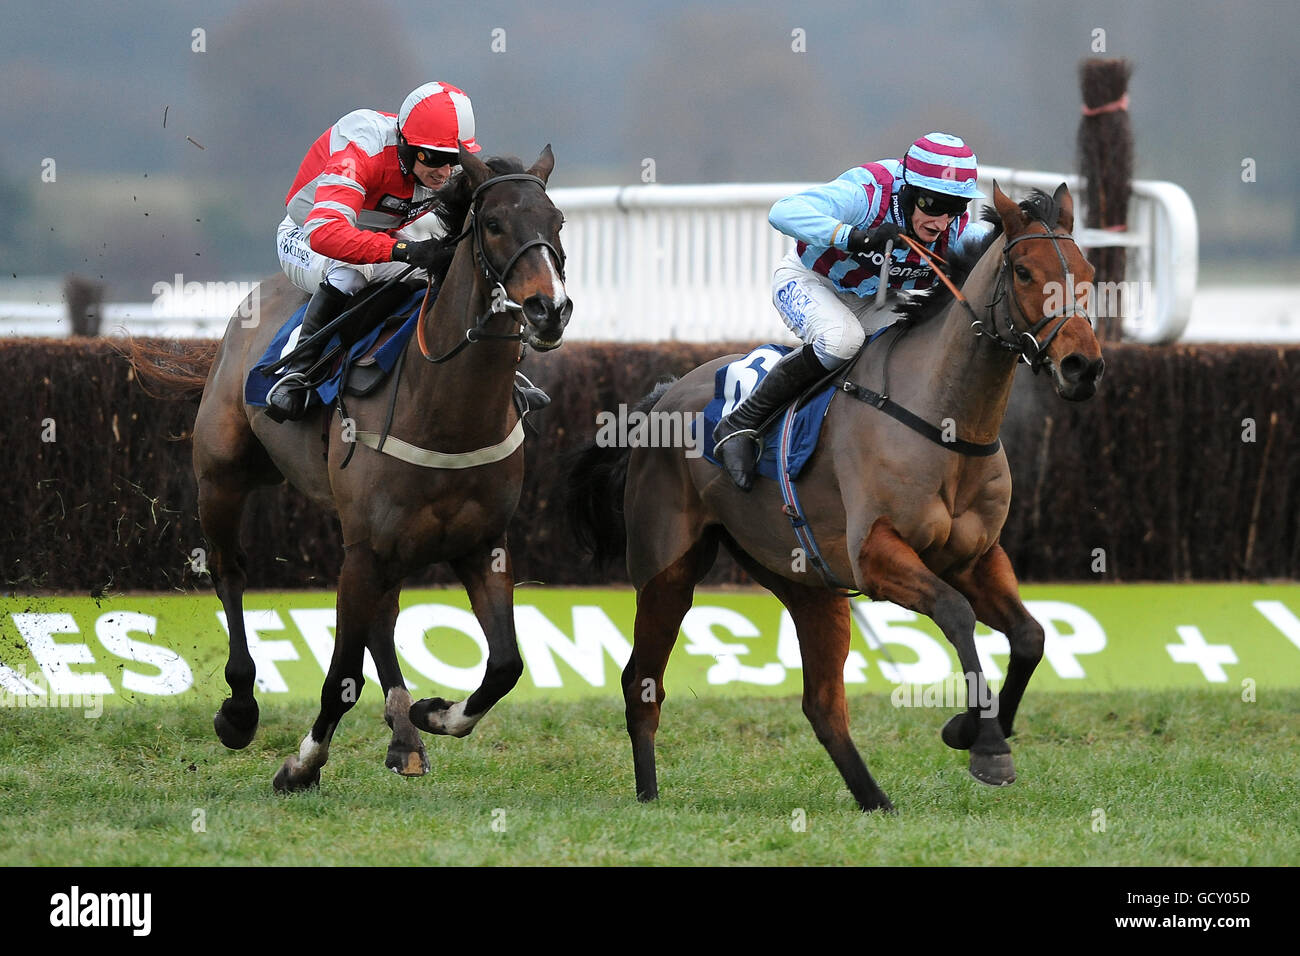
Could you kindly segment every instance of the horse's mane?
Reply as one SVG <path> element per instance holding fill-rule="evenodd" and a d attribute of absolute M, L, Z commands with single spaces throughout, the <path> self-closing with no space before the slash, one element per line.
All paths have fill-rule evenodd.
<path fill-rule="evenodd" d="M 1001 219 L 993 205 L 989 203 L 982 211 L 981 219 L 992 227 L 985 235 L 960 253 L 950 255 L 947 259 L 949 277 L 958 288 L 962 288 L 978 262 L 1004 230 Z M 939 283 L 930 289 L 919 293 L 905 293 L 894 307 L 897 313 L 915 323 L 919 323 L 943 313 L 953 301 L 953 296 L 945 284 Z M 1058 222 L 1061 210 L 1053 196 L 1038 189 L 1032 189 L 1027 197 L 1017 205 L 1030 218 L 1042 221 L 1050 230 Z"/>
<path fill-rule="evenodd" d="M 435 194 L 437 202 L 432 214 L 436 217 L 446 236 L 451 237 L 458 235 L 462 228 L 472 200 L 473 190 L 463 169 L 459 168 Z M 494 174 L 519 173 L 526 171 L 518 157 L 496 156 L 485 159 L 485 163 Z M 449 260 L 436 271 L 435 280 L 441 283 L 451 265 Z"/>

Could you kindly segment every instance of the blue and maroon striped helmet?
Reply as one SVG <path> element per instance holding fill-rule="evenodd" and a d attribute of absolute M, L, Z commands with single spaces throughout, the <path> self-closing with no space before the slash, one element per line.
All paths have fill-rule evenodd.
<path fill-rule="evenodd" d="M 977 187 L 978 170 L 976 156 L 961 138 L 947 133 L 933 132 L 919 139 L 910 146 L 903 159 L 903 182 L 919 189 L 969 200 L 986 197 Z"/>

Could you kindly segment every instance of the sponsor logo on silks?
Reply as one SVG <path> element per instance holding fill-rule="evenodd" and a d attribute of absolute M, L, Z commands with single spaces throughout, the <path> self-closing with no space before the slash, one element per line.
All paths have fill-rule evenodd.
<path fill-rule="evenodd" d="M 892 255 L 890 269 L 890 283 L 903 282 L 926 277 L 932 275 L 933 271 L 928 264 L 909 264 L 899 261 L 900 257 Z M 878 273 L 884 262 L 883 252 L 876 252 L 868 253 L 854 253 L 853 258 L 862 264 L 871 266 Z"/>
<path fill-rule="evenodd" d="M 303 247 L 307 237 L 299 230 L 295 230 L 286 234 L 280 244 L 280 251 L 282 258 L 289 258 L 305 265 L 309 258 L 308 249 Z"/>
<path fill-rule="evenodd" d="M 406 222 L 412 221 L 427 212 L 436 204 L 436 200 L 432 198 L 426 199 L 418 203 L 389 194 L 385 194 L 378 202 L 376 208 L 403 217 Z"/>
<path fill-rule="evenodd" d="M 56 927 L 130 927 L 134 936 L 148 936 L 151 931 L 151 894 L 147 892 L 121 893 L 82 893 L 77 885 L 73 885 L 68 893 L 56 893 L 51 898 L 50 925 Z"/>
<path fill-rule="evenodd" d="M 811 297 L 798 288 L 797 280 L 791 280 L 776 292 L 777 302 L 782 310 L 801 330 L 806 320 L 806 309 L 812 302 Z"/>

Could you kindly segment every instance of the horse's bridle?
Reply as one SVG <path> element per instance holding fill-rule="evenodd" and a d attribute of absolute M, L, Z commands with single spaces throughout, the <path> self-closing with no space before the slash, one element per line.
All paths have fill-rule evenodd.
<path fill-rule="evenodd" d="M 988 304 L 989 316 L 988 324 L 978 316 L 964 295 L 947 276 L 934 256 L 920 243 L 905 235 L 900 237 L 905 244 L 927 261 L 972 319 L 971 328 L 977 336 L 988 337 L 998 348 L 1017 353 L 1036 375 L 1047 361 L 1047 348 L 1071 317 L 1079 313 L 1092 324 L 1091 316 L 1075 299 L 1068 266 L 1057 239 L 1076 240 L 1067 233 L 1054 233 L 1047 227 L 1047 232 L 1022 235 L 1005 243 L 992 298 Z M 1017 301 L 1015 307 L 1028 330 L 1017 329 L 1012 319 L 1010 304 L 1005 307 L 1005 336 L 997 324 L 996 306 L 1005 299 L 1016 300 L 1014 292 L 1009 295 L 1005 277 L 1015 267 L 1007 252 L 1012 246 L 1029 239 L 1047 239 L 1051 242 L 1061 264 L 1066 284 L 1070 286 L 1070 304 L 1031 325 Z M 1060 320 L 1043 341 L 1038 341 L 1037 336 L 1054 319 Z"/>
<path fill-rule="evenodd" d="M 496 315 L 511 311 L 522 314 L 524 306 L 510 299 L 504 283 L 521 257 L 533 247 L 542 246 L 551 253 L 563 282 L 565 258 L 549 241 L 540 235 L 521 244 L 511 256 L 503 268 L 499 270 L 491 263 L 484 251 L 484 241 L 479 214 L 482 194 L 492 186 L 511 181 L 531 182 L 546 190 L 546 184 L 540 177 L 527 173 L 508 173 L 491 177 L 476 188 L 471 197 L 468 221 L 461 233 L 445 242 L 446 247 L 458 245 L 466 236 L 471 236 L 476 261 L 482 274 L 491 286 L 489 307 L 466 332 L 465 338 L 443 355 L 434 357 L 429 354 L 424 339 L 424 314 L 430 298 L 427 294 L 417 322 L 417 333 L 421 356 L 435 364 L 445 362 L 473 343 L 485 339 L 521 340 L 522 332 L 497 333 L 485 331 L 485 326 Z M 515 327 L 523 326 L 523 319 L 516 316 Z"/>
<path fill-rule="evenodd" d="M 1071 274 L 1058 240 L 1076 241 L 1069 233 L 1053 233 L 1049 227 L 1046 233 L 1024 234 L 1006 242 L 1002 251 L 1002 261 L 995 284 L 993 296 L 988 304 L 989 320 L 988 326 L 976 316 L 971 324 L 976 336 L 987 336 L 999 347 L 1018 354 L 1036 375 L 1047 361 L 1047 348 L 1068 321 L 1076 314 L 1081 315 L 1092 324 L 1091 317 L 1075 298 Z M 1014 267 L 1008 252 L 1015 244 L 1032 239 L 1045 239 L 1051 242 L 1063 270 L 1063 280 L 1069 287 L 1069 304 L 1045 316 L 1036 323 L 1030 323 L 1012 290 L 1006 286 L 1007 275 Z M 1005 317 L 1004 328 L 998 328 L 996 306 L 1006 298 L 1007 304 L 1003 311 Z M 1012 302 L 1027 329 L 1018 329 L 1011 317 Z M 1044 340 L 1040 341 L 1037 335 L 1055 319 L 1060 319 Z"/>

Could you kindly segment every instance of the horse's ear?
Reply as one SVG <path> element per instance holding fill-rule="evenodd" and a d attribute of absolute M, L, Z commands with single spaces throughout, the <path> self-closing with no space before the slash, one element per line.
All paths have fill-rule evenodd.
<path fill-rule="evenodd" d="M 1009 239 L 1026 230 L 1028 223 L 1027 219 L 1020 207 L 1009 197 L 1002 192 L 995 180 L 994 185 L 993 199 L 995 208 L 1003 223 L 1004 232 Z"/>
<path fill-rule="evenodd" d="M 1066 184 L 1063 182 L 1055 191 L 1053 198 L 1059 210 L 1057 225 L 1067 232 L 1072 232 L 1074 223 L 1073 201 Z"/>
<path fill-rule="evenodd" d="M 547 182 L 554 167 L 554 158 L 550 144 L 547 144 L 542 151 L 537 160 L 527 171 L 530 174 L 539 177 L 543 182 Z"/>
<path fill-rule="evenodd" d="M 476 189 L 490 178 L 492 174 L 490 168 L 473 154 L 467 151 L 461 142 L 459 150 L 459 163 L 467 176 L 471 189 Z"/>

